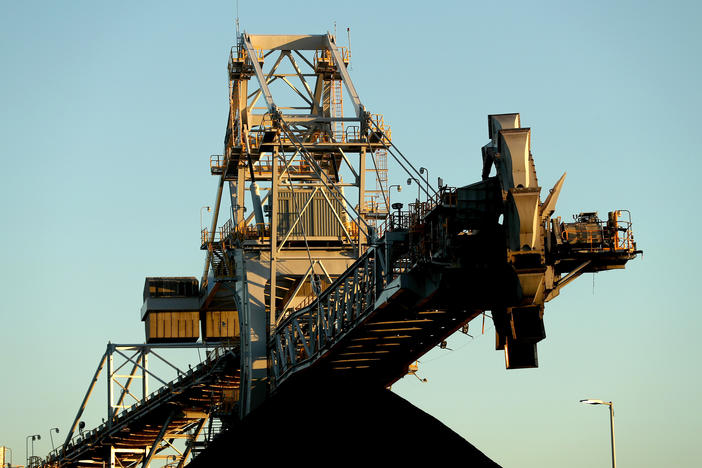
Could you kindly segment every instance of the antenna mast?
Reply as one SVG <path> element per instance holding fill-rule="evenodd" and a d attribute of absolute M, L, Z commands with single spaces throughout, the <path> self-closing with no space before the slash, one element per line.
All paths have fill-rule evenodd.
<path fill-rule="evenodd" d="M 236 18 L 235 22 L 236 26 L 236 34 L 237 42 L 240 35 L 239 15 L 239 1 L 237 0 L 236 3 Z"/>

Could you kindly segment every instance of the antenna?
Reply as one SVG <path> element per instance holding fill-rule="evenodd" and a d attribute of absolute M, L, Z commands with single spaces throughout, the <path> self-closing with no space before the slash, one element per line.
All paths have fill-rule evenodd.
<path fill-rule="evenodd" d="M 236 18 L 235 22 L 236 26 L 236 36 L 237 42 L 240 35 L 239 16 L 239 2 L 240 1 L 236 0 Z"/>
<path fill-rule="evenodd" d="M 351 54 L 350 35 L 350 27 L 347 27 L 347 38 L 348 52 L 349 62 L 351 58 Z M 349 65 L 349 67 L 352 71 L 352 66 L 350 62 Z"/>

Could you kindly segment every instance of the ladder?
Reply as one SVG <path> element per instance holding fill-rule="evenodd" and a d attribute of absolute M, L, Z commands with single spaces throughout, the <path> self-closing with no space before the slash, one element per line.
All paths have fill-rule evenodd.
<path fill-rule="evenodd" d="M 384 219 L 389 212 L 389 207 L 386 202 L 388 194 L 388 179 L 387 150 L 383 149 L 378 149 L 370 156 L 374 159 L 370 163 L 366 165 L 366 179 L 368 187 L 366 191 L 366 208 L 377 218 Z"/>
<path fill-rule="evenodd" d="M 332 80 L 331 113 L 331 118 L 339 118 L 343 117 L 343 105 L 342 84 L 342 80 Z M 338 142 L 342 142 L 344 138 L 344 125 L 342 121 L 334 121 L 332 124 L 332 130 L 334 141 Z"/>

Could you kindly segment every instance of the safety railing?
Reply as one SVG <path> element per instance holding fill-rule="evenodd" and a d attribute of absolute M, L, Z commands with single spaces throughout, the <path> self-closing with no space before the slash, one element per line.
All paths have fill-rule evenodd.
<path fill-rule="evenodd" d="M 456 206 L 457 202 L 456 188 L 445 186 L 440 188 L 438 192 L 430 197 L 425 201 L 419 201 L 408 204 L 409 210 L 403 211 L 398 210 L 391 212 L 385 220 L 378 226 L 378 237 L 380 238 L 386 231 L 399 230 L 409 230 L 423 224 L 423 220 L 427 214 L 439 205 L 452 207 Z"/>
<path fill-rule="evenodd" d="M 614 238 L 615 240 L 614 244 L 616 250 L 621 250 L 632 251 L 636 249 L 636 247 L 632 230 L 628 228 L 620 234 L 621 231 L 617 231 Z"/>
<path fill-rule="evenodd" d="M 210 158 L 210 169 L 213 170 L 223 170 L 225 165 L 225 157 L 222 155 L 211 155 Z"/>
<path fill-rule="evenodd" d="M 386 203 L 386 198 L 383 197 L 380 190 L 366 190 L 365 205 L 366 211 L 372 214 L 388 214 L 388 207 Z"/>
<path fill-rule="evenodd" d="M 275 143 L 292 146 L 296 145 L 300 140 L 307 144 L 324 143 L 330 143 L 332 139 L 329 132 L 321 131 L 311 135 L 305 135 L 301 132 L 292 130 L 292 133 L 297 140 L 291 139 L 287 132 L 282 132 L 278 137 Z M 250 130 L 248 134 L 248 143 L 250 149 L 259 149 L 264 143 L 264 133 L 273 129 L 273 124 L 269 117 L 266 115 L 261 123 L 260 128 Z M 274 142 L 267 142 L 264 144 L 271 144 Z"/>
<path fill-rule="evenodd" d="M 614 231 L 614 244 L 616 249 L 619 250 L 636 251 L 636 244 L 634 240 L 630 211 L 626 210 L 617 210 L 609 214 L 608 226 Z M 626 219 L 622 219 L 622 214 L 626 213 Z"/>
<path fill-rule="evenodd" d="M 384 116 L 381 114 L 371 114 L 371 119 L 375 126 L 374 128 L 377 128 L 381 130 L 388 141 L 391 140 L 391 130 L 390 126 L 385 124 L 384 120 Z"/>
<path fill-rule="evenodd" d="M 439 205 L 454 207 L 457 205 L 457 193 L 455 187 L 441 186 L 438 191 L 428 197 L 427 201 L 423 203 L 421 210 L 424 215 Z"/>
<path fill-rule="evenodd" d="M 293 373 L 313 363 L 339 341 L 371 312 L 376 298 L 376 281 L 375 248 L 371 247 L 327 288 L 305 307 L 292 313 L 277 326 L 268 344 L 275 385 L 279 385 Z"/>
<path fill-rule="evenodd" d="M 285 170 L 289 173 L 298 175 L 303 174 L 315 174 L 315 170 L 309 162 L 305 160 L 295 160 L 287 164 L 281 161 L 278 164 L 278 170 L 281 175 Z M 264 156 L 252 166 L 255 174 L 260 175 L 266 173 L 271 173 L 273 168 L 272 156 Z"/>
<path fill-rule="evenodd" d="M 360 126 L 347 126 L 344 130 L 344 141 L 349 142 L 360 141 Z"/>
<path fill-rule="evenodd" d="M 207 228 L 201 229 L 201 245 L 213 243 L 222 243 L 229 247 L 233 246 L 236 241 L 270 238 L 270 223 L 264 223 L 245 225 L 241 225 L 235 226 L 231 218 L 221 226 L 215 230 L 215 234 L 211 242 L 210 235 L 211 231 Z"/>
<path fill-rule="evenodd" d="M 248 57 L 246 49 L 241 44 L 230 47 L 230 55 L 229 60 L 228 67 L 230 74 L 233 70 L 235 63 L 241 63 L 245 61 Z M 262 49 L 254 49 L 255 51 L 257 61 L 262 62 L 264 59 L 264 53 Z"/>
<path fill-rule="evenodd" d="M 341 47 L 339 48 L 342 59 L 346 64 L 348 64 L 350 60 L 350 50 L 346 47 Z"/>
<path fill-rule="evenodd" d="M 200 232 L 200 245 L 204 245 L 210 242 L 221 242 L 224 237 L 222 234 L 222 227 L 216 229 L 214 233 L 214 237 L 210 241 L 210 230 L 206 228 L 202 228 Z"/>
<path fill-rule="evenodd" d="M 105 453 L 110 454 L 109 445 L 118 445 L 123 429 L 140 418 L 147 418 L 169 403 L 188 408 L 199 405 L 209 414 L 225 397 L 226 389 L 235 389 L 237 384 L 234 376 L 228 376 L 224 382 L 218 377 L 224 375 L 224 364 L 230 359 L 237 361 L 239 350 L 237 343 L 226 341 L 205 354 L 205 360 L 187 370 L 180 370 L 173 360 L 164 358 L 163 352 L 168 350 L 203 349 L 207 351 L 210 344 L 196 343 L 108 344 L 70 429 L 65 442 L 51 451 L 37 466 L 45 467 L 74 466 L 77 460 L 95 448 L 107 449 Z M 85 423 L 79 424 L 95 387 L 102 374 L 108 384 L 107 401 L 107 416 L 96 428 L 84 430 Z M 214 392 L 202 392 L 203 383 L 211 383 L 214 379 L 221 386 Z M 202 394 L 197 398 L 188 400 L 181 397 L 187 388 Z M 166 365 L 158 373 L 148 364 L 155 359 Z M 143 429 L 144 439 L 153 441 L 154 436 Z M 141 384 L 141 391 L 135 389 L 137 381 Z M 194 440 L 199 436 L 194 433 L 190 440 Z M 113 398 L 120 395 L 117 401 Z"/>
<path fill-rule="evenodd" d="M 293 139 L 285 132 L 281 133 L 276 141 L 283 145 L 297 145 L 299 141 L 304 141 L 305 144 L 336 143 L 358 143 L 362 141 L 361 134 L 359 126 L 346 126 L 343 132 L 333 135 L 331 131 L 319 131 L 313 134 L 302 134 L 301 132 L 293 131 L 297 141 Z M 259 127 L 250 130 L 247 135 L 247 141 L 250 149 L 260 149 L 261 145 L 264 144 L 263 137 L 265 132 L 273 129 L 273 123 L 269 116 L 265 115 Z M 380 122 L 379 126 L 383 131 L 387 139 L 383 138 L 382 142 L 388 145 L 391 137 L 391 131 L 389 126 L 383 124 L 383 118 L 380 114 L 375 114 L 371 117 Z"/>
<path fill-rule="evenodd" d="M 311 296 L 307 296 L 299 303 L 293 308 L 292 312 L 297 311 L 303 309 L 308 306 L 317 299 L 317 297 L 313 295 L 309 295 Z"/>
<path fill-rule="evenodd" d="M 333 61 L 331 51 L 325 49 L 315 52 L 314 59 L 314 65 L 316 69 L 318 63 L 331 64 Z M 350 60 L 350 50 L 346 47 L 338 47 L 342 60 L 347 66 Z"/>
<path fill-rule="evenodd" d="M 402 230 L 408 230 L 410 225 L 410 211 L 401 211 L 397 210 L 390 213 L 383 222 L 378 225 L 377 235 L 380 239 L 387 231 Z"/>
<path fill-rule="evenodd" d="M 396 276 L 408 271 L 415 263 L 409 255 L 399 258 L 393 262 L 392 267 L 392 277 L 388 279 L 390 280 L 394 279 Z"/>

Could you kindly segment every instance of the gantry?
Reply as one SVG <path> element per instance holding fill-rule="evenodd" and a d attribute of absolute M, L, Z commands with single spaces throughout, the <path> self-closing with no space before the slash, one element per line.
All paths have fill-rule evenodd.
<path fill-rule="evenodd" d="M 337 46 L 333 35 L 273 36 L 243 34 L 229 57 L 230 107 L 223 155 L 211 158 L 211 171 L 220 178 L 216 206 L 220 204 L 225 183 L 229 186 L 231 198 L 231 219 L 218 230 L 219 211 L 215 210 L 211 230 L 203 235 L 208 254 L 202 281 L 205 309 L 227 307 L 237 309 L 242 330 L 255 330 L 241 335 L 242 367 L 242 416 L 264 399 L 269 390 L 269 346 L 264 337 L 271 336 L 284 317 L 318 295 L 366 251 L 370 239 L 389 212 L 387 185 L 387 155 L 390 133 L 381 116 L 369 114 L 363 105 L 348 74 L 349 51 Z M 344 115 L 342 93 L 344 88 L 352 109 Z M 250 214 L 246 212 L 246 191 L 250 194 Z"/>

